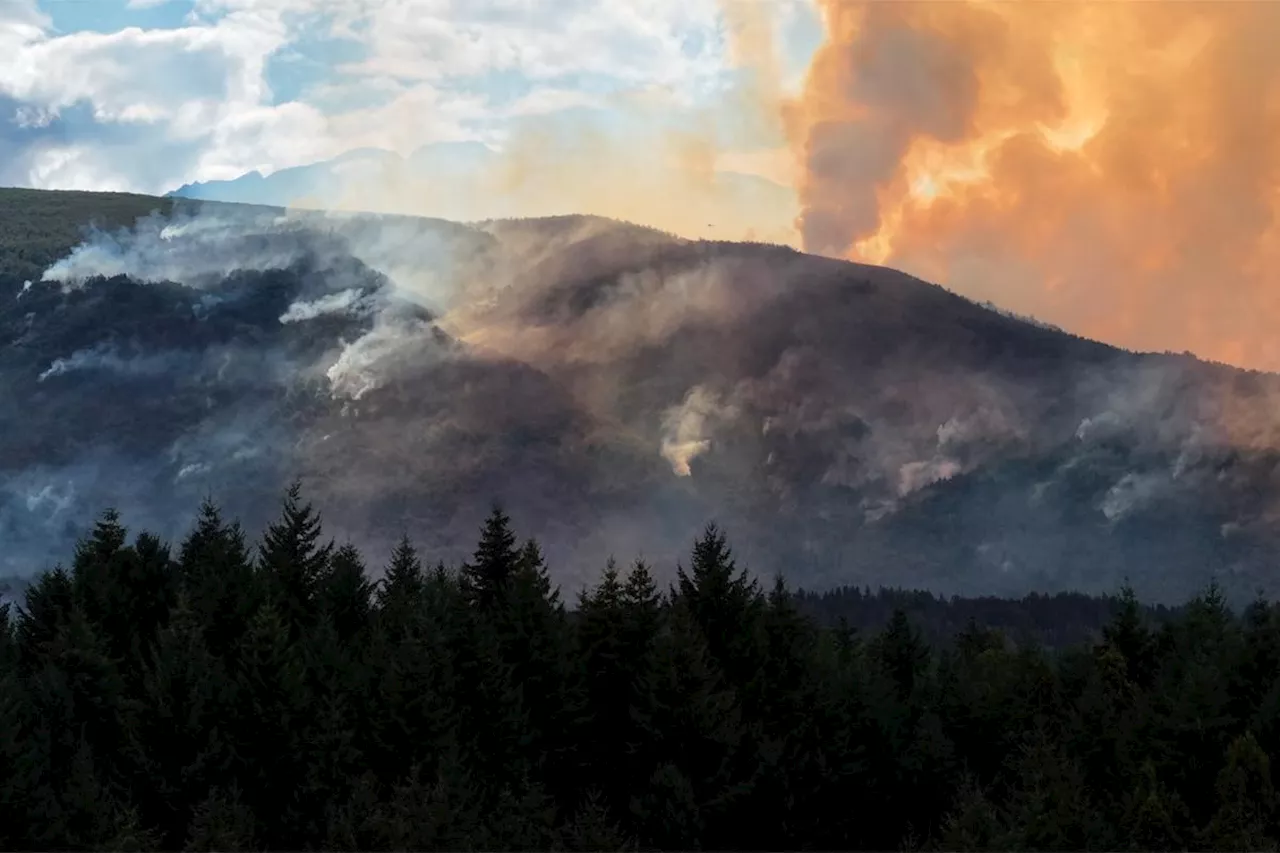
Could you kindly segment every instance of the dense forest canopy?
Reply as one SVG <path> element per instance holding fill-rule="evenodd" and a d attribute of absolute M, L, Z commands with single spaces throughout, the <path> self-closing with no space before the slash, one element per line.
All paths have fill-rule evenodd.
<path fill-rule="evenodd" d="M 360 552 L 327 539 L 319 516 L 295 486 L 274 522 L 255 543 L 209 503 L 175 550 L 148 533 L 130 535 L 115 512 L 106 512 L 62 567 L 41 575 L 18 608 L 0 607 L 0 846 L 9 849 L 368 850 L 967 849 L 1272 849 L 1280 839 L 1280 813 L 1269 759 L 1280 750 L 1280 608 L 1262 599 L 1234 615 L 1215 586 L 1155 621 L 1127 588 L 1098 635 L 1052 651 L 971 621 L 947 643 L 930 643 L 901 608 L 873 632 L 808 619 L 782 579 L 762 586 L 740 565 L 723 533 L 709 526 L 665 589 L 645 563 L 608 564 L 569 610 L 535 541 L 522 541 L 501 509 L 489 514 L 470 558 L 457 567 L 424 565 L 410 539 L 400 540 L 380 582 L 370 583 Z"/>

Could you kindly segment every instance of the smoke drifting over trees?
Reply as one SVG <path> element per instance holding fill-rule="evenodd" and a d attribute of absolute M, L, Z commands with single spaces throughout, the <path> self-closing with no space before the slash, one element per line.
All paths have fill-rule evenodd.
<path fill-rule="evenodd" d="M 1110 592 L 1125 575 L 1147 596 L 1182 600 L 1216 575 L 1234 595 L 1270 586 L 1265 555 L 1275 541 L 1277 434 L 1270 418 L 1280 386 L 1275 378 L 1168 355 L 1135 355 L 1006 316 L 892 270 L 806 256 L 785 247 L 690 241 L 603 219 L 576 217 L 472 224 L 151 200 L 159 212 L 122 231 L 118 220 L 23 267 L 8 253 L 1 268 L 0 441 L 0 572 L 25 574 L 48 566 L 101 506 L 117 505 L 133 523 L 177 537 L 202 496 L 216 495 L 253 530 L 265 523 L 281 485 L 300 476 L 318 505 L 343 525 L 333 533 L 368 548 L 375 558 L 405 530 L 415 531 L 434 559 L 458 560 L 494 499 L 542 542 L 556 580 L 574 588 L 610 554 L 649 557 L 660 574 L 709 518 L 733 534 L 745 566 L 811 586 L 859 583 L 924 586 L 944 592 L 1008 593 L 1069 588 Z M 87 223 L 110 197 L 22 194 L 29 205 L 63 205 L 61 217 Z"/>

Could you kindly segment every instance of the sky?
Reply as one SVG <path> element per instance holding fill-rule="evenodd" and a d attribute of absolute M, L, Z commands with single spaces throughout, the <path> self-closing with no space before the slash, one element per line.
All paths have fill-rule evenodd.
<path fill-rule="evenodd" d="M 160 193 L 190 182 L 231 179 L 319 161 L 358 149 L 385 149 L 405 157 L 433 142 L 479 142 L 500 153 L 501 165 L 460 184 L 439 173 L 353 172 L 329 199 L 337 207 L 449 216 L 597 213 L 693 236 L 783 241 L 813 253 L 893 266 L 977 299 L 1130 349 L 1184 351 L 1236 365 L 1280 371 L 1280 38 L 1278 2 L 1032 2 L 836 0 L 0 0 L 0 184 Z"/>
<path fill-rule="evenodd" d="M 380 147 L 406 156 L 428 142 L 477 140 L 500 150 L 529 127 L 588 117 L 623 132 L 627 119 L 714 135 L 717 158 L 728 157 L 735 168 L 787 180 L 774 169 L 781 141 L 776 128 L 749 128 L 723 109 L 754 57 L 735 56 L 734 19 L 766 10 L 779 77 L 798 81 L 822 35 L 811 0 L 342 0 L 0 0 L 0 185 L 161 193 L 193 181 L 222 180 L 320 161 L 354 149 Z"/>

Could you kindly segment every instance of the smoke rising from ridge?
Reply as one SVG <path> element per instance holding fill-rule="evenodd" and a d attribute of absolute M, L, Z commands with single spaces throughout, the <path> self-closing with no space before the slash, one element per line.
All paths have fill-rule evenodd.
<path fill-rule="evenodd" d="M 703 80 L 690 80 L 678 87 L 639 84 L 605 94 L 572 97 L 559 109 L 514 117 L 509 127 L 487 144 L 476 142 L 430 144 L 411 152 L 400 143 L 395 154 L 384 151 L 334 163 L 323 184 L 287 201 L 289 206 L 444 217 L 459 221 L 588 214 L 641 223 L 692 238 L 749 239 L 795 244 L 794 220 L 797 213 L 779 107 L 783 93 L 783 73 L 774 33 L 806 0 L 760 3 L 753 0 L 717 0 L 722 35 L 700 50 L 726 54 L 727 67 Z M 420 133 L 421 118 L 410 108 L 392 118 L 405 124 L 381 129 L 378 137 L 389 140 L 414 140 Z"/>
<path fill-rule="evenodd" d="M 558 579 L 570 587 L 593 576 L 611 552 L 628 559 L 638 551 L 668 570 L 705 520 L 716 519 L 728 529 L 745 564 L 765 573 L 784 568 L 798 584 L 885 582 L 950 590 L 1111 589 L 1122 568 L 1136 580 L 1175 598 L 1226 565 L 1247 585 L 1260 580 L 1254 554 L 1273 532 L 1280 485 L 1280 435 L 1271 423 L 1280 388 L 1270 377 L 1208 366 L 1186 358 L 1136 356 L 1016 320 L 895 271 L 803 255 L 785 247 L 692 241 L 591 216 L 470 225 L 431 220 L 252 211 L 211 205 L 116 233 L 96 232 L 27 291 L 0 298 L 0 323 L 22 344 L 0 353 L 0 379 L 31 405 L 22 413 L 0 400 L 0 465 L 12 486 L 0 510 L 6 530 L 63 531 L 103 507 L 114 477 L 137 482 L 138 522 L 179 536 L 200 498 L 212 493 L 255 530 L 270 517 L 280 488 L 299 475 L 338 536 L 378 551 L 407 530 L 441 560 L 463 559 L 493 498 L 503 501 L 523 531 L 542 539 Z M 48 537 L 26 533 L 17 550 L 27 555 Z"/>
<path fill-rule="evenodd" d="M 899 267 L 965 293 L 1109 342 L 1141 350 L 1191 350 L 1204 357 L 1257 368 L 1280 369 L 1280 348 L 1273 331 L 1280 309 L 1275 279 L 1280 251 L 1280 56 L 1272 46 L 1280 27 L 1280 7 L 1272 3 L 1100 3 L 864 2 L 821 0 L 827 39 L 813 60 L 803 94 L 787 104 L 787 126 L 800 167 L 798 225 L 805 250 Z"/>

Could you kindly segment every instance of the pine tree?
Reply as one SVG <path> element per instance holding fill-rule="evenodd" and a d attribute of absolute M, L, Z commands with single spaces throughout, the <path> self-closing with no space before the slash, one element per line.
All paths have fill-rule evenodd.
<path fill-rule="evenodd" d="M 321 612 L 325 614 L 339 641 L 345 644 L 352 643 L 365 634 L 371 623 L 374 587 L 367 577 L 361 556 L 354 546 L 346 545 L 336 551 L 318 580 L 317 589 L 317 603 Z"/>
<path fill-rule="evenodd" d="M 456 615 L 441 607 L 440 618 L 431 620 L 426 616 L 393 632 L 382 630 L 375 635 L 369 661 L 370 692 L 378 698 L 370 704 L 365 728 L 367 764 L 380 778 L 389 782 L 405 777 L 414 766 L 429 774 L 436 772 L 440 751 L 457 742 L 458 716 L 457 658 L 454 644 L 461 644 L 454 621 Z"/>
<path fill-rule="evenodd" d="M 377 806 L 367 822 L 367 831 L 376 838 L 377 849 L 406 850 L 468 850 L 505 849 L 497 845 L 486 844 L 485 824 L 492 814 L 485 797 L 455 752 L 444 754 L 439 767 L 433 774 L 416 767 L 395 785 L 390 796 Z"/>
<path fill-rule="evenodd" d="M 239 761 L 234 773 L 242 788 L 243 801 L 254 810 L 256 841 L 271 847 L 295 847 L 300 818 L 299 798 L 304 775 L 302 742 L 312 710 L 306 684 L 306 670 L 297 644 L 290 641 L 288 628 L 271 603 L 259 609 L 244 639 L 234 688 L 239 698 L 234 719 L 229 720 L 227 735 Z"/>
<path fill-rule="evenodd" d="M 965 779 L 958 791 L 951 808 L 944 819 L 939 835 L 943 849 L 962 851 L 977 851 L 999 849 L 994 841 L 1004 834 L 998 811 L 975 780 L 970 777 Z"/>
<path fill-rule="evenodd" d="M 19 608 L 16 636 L 17 653 L 20 670 L 28 675 L 41 665 L 47 656 L 49 648 L 68 619 L 74 606 L 74 592 L 70 576 L 60 567 L 56 567 L 51 571 L 44 574 L 26 591 L 25 605 Z"/>
<path fill-rule="evenodd" d="M 1227 749 L 1224 765 L 1217 779 L 1218 809 L 1204 832 L 1204 841 L 1210 850 L 1258 850 L 1273 847 L 1275 839 L 1269 836 L 1277 806 L 1268 756 L 1262 751 L 1252 733 L 1247 732 L 1231 743 Z"/>
<path fill-rule="evenodd" d="M 43 651 L 39 667 L 28 674 L 25 683 L 29 712 L 19 738 L 24 747 L 16 762 L 19 777 L 34 783 L 26 798 L 27 824 L 32 833 L 23 846 L 73 848 L 105 844 L 129 828 L 134 819 L 129 798 L 136 730 L 130 723 L 124 682 L 114 661 L 106 654 L 105 645 L 78 607 L 73 606 Z"/>
<path fill-rule="evenodd" d="M 216 658 L 232 662 L 238 655 L 239 643 L 263 597 L 254 573 L 244 534 L 239 525 L 225 523 L 216 505 L 206 499 L 202 504 L 195 527 L 180 547 L 179 572 L 186 603 L 203 631 L 208 650 Z"/>
<path fill-rule="evenodd" d="M 1176 850 L 1184 847 L 1190 817 L 1177 794 L 1170 791 L 1159 782 L 1154 765 L 1149 761 L 1144 763 L 1139 775 L 1139 784 L 1126 803 L 1122 823 L 1124 833 L 1128 836 L 1130 850 Z"/>
<path fill-rule="evenodd" d="M 736 774 L 745 728 L 737 696 L 709 651 L 707 641 L 681 599 L 674 607 L 659 642 L 651 711 L 642 731 L 645 753 L 652 776 L 648 786 L 662 789 L 656 802 L 641 795 L 631 810 L 638 815 L 640 843 L 710 846 L 735 846 L 721 835 L 727 832 L 732 839 L 732 829 L 722 819 L 734 813 L 740 783 L 747 781 Z M 667 836 L 663 841 L 661 824 L 673 820 L 682 832 L 696 832 L 696 837 Z M 661 769 L 668 762 L 671 769 Z"/>
<path fill-rule="evenodd" d="M 0 604 L 0 679 L 11 672 L 16 673 L 17 651 L 13 609 L 8 602 Z"/>
<path fill-rule="evenodd" d="M 510 527 L 510 518 L 496 505 L 483 526 L 480 541 L 472 560 L 463 566 L 460 580 L 465 597 L 469 603 L 483 610 L 489 610 L 496 606 L 506 590 L 520 563 L 520 554 L 516 547 L 516 537 Z"/>
<path fill-rule="evenodd" d="M 634 791 L 638 790 L 643 779 L 637 779 L 633 749 L 641 746 L 641 729 L 633 717 L 644 716 L 652 710 L 645 706 L 653 675 L 652 656 L 644 653 L 654 640 L 653 632 L 636 636 L 633 625 L 643 616 L 631 607 L 615 562 L 610 557 L 598 586 L 580 593 L 576 622 L 577 640 L 585 677 L 586 718 L 579 734 L 584 766 L 590 777 L 601 781 L 600 796 L 606 809 L 624 815 Z M 643 770 L 646 776 L 652 768 L 645 766 Z"/>
<path fill-rule="evenodd" d="M 888 625 L 877 640 L 876 651 L 883 667 L 892 680 L 900 700 L 905 701 L 911 697 L 929 661 L 929 653 L 918 632 L 901 608 L 895 608 Z"/>
<path fill-rule="evenodd" d="M 354 784 L 367 766 L 366 753 L 370 745 L 368 725 L 378 699 L 369 695 L 373 684 L 364 647 L 344 641 L 335 625 L 322 622 L 312 629 L 301 644 L 305 683 L 303 694 L 308 713 L 297 723 L 299 780 L 296 789 L 293 837 L 309 846 L 322 844 L 329 831 L 333 805 L 348 800 L 354 792 Z"/>
<path fill-rule="evenodd" d="M 574 655 L 572 639 L 557 587 L 553 588 L 541 550 L 532 539 L 521 549 L 506 594 L 492 615 L 503 657 L 520 692 L 527 723 L 527 749 L 537 757 L 529 780 L 565 810 L 576 806 L 576 784 L 580 755 L 575 742 L 576 727 L 585 712 L 585 697 Z"/>
<path fill-rule="evenodd" d="M 396 546 L 377 592 L 377 604 L 383 629 L 391 633 L 394 638 L 402 635 L 421 615 L 425 590 L 425 581 L 422 564 L 415 549 L 406 534 Z"/>
<path fill-rule="evenodd" d="M 160 633 L 155 651 L 145 667 L 138 718 L 139 731 L 147 733 L 139 748 L 139 765 L 149 782 L 144 790 L 145 798 L 138 803 L 143 821 L 160 829 L 159 839 L 162 849 L 178 849 L 186 842 L 194 810 L 211 787 L 230 782 L 234 756 L 223 738 L 223 724 L 234 715 L 235 697 L 227 671 L 208 650 L 200 623 L 183 595 L 168 626 Z"/>
<path fill-rule="evenodd" d="M 167 547 L 155 535 L 139 533 L 133 546 L 125 545 L 126 533 L 112 512 L 96 526 L 93 536 L 78 548 L 72 579 L 77 601 L 82 611 L 95 626 L 110 655 L 121 662 L 123 674 L 132 682 L 140 676 L 139 661 L 149 653 L 159 631 L 167 621 L 177 593 L 179 577 Z"/>
<path fill-rule="evenodd" d="M 740 687 L 748 682 L 759 661 L 754 629 L 763 607 L 763 598 L 758 583 L 749 577 L 745 569 L 739 570 L 724 534 L 715 524 L 709 524 L 694 545 L 690 573 L 677 567 L 677 583 L 681 601 L 706 639 L 708 651 L 733 685 Z"/>
<path fill-rule="evenodd" d="M 1116 651 L 1124 661 L 1127 677 L 1135 683 L 1145 688 L 1150 685 L 1154 675 L 1154 661 L 1155 657 L 1154 638 L 1145 623 L 1141 607 L 1131 586 L 1126 584 L 1121 592 L 1119 609 L 1111 622 L 1102 629 L 1105 644 Z"/>
<path fill-rule="evenodd" d="M 643 640 L 651 642 L 657 632 L 665 603 L 663 595 L 657 588 L 648 566 L 643 561 L 637 560 L 629 572 L 621 594 L 621 602 L 628 615 L 628 626 L 633 633 L 629 638 L 629 644 L 636 648 Z"/>
<path fill-rule="evenodd" d="M 22 737 L 22 729 L 28 709 L 24 689 L 18 673 L 16 644 L 13 638 L 9 614 L 9 605 L 0 606 L 0 849 L 20 849 L 27 835 L 27 814 L 22 805 L 27 793 L 26 781 L 19 776 L 19 760 L 25 749 Z"/>
<path fill-rule="evenodd" d="M 295 638 L 315 620 L 314 603 L 317 587 L 328 566 L 334 544 L 320 544 L 322 534 L 321 520 L 310 503 L 302 504 L 300 483 L 295 483 L 287 490 L 279 520 L 266 529 L 259 550 L 258 566 L 274 602 L 290 631 L 290 636 Z"/>
<path fill-rule="evenodd" d="M 247 851 L 259 849 L 254 840 L 255 819 L 252 809 L 245 805 L 238 788 L 232 786 L 227 789 L 212 789 L 204 799 L 195 808 L 184 850 L 193 853 Z"/>
<path fill-rule="evenodd" d="M 634 840 L 627 837 L 619 824 L 614 820 L 601 794 L 596 790 L 589 790 L 584 798 L 581 805 L 570 820 L 562 826 L 559 832 L 562 848 L 567 851 L 581 851 L 585 853 L 600 851 L 628 851 L 634 849 Z"/>

